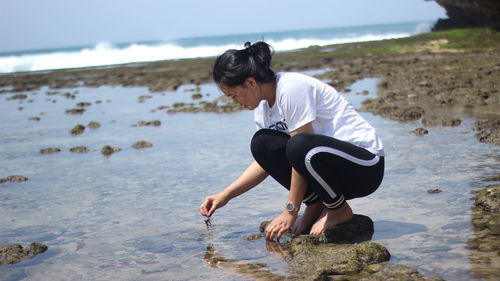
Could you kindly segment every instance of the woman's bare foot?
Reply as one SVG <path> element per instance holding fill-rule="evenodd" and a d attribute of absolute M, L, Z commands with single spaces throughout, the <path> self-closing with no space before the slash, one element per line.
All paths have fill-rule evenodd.
<path fill-rule="evenodd" d="M 312 227 L 310 233 L 312 235 L 319 235 L 324 233 L 327 229 L 339 224 L 346 222 L 351 220 L 353 216 L 353 212 L 347 202 L 345 202 L 342 207 L 334 210 L 329 210 L 325 208 L 317 220 Z"/>
<path fill-rule="evenodd" d="M 292 232 L 293 236 L 297 236 L 304 233 L 308 231 L 312 225 L 318 218 L 322 212 L 324 208 L 324 207 L 321 201 L 318 201 L 306 207 L 303 214 L 300 216 L 298 216 L 294 225 L 292 228 Z"/>

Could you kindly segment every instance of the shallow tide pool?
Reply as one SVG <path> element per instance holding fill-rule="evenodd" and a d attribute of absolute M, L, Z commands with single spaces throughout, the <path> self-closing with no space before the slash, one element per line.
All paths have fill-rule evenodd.
<path fill-rule="evenodd" d="M 0 126 L 0 178 L 22 174 L 30 179 L 25 182 L 0 184 L 0 245 L 40 243 L 48 244 L 48 251 L 30 260 L 0 268 L 0 280 L 248 280 L 246 276 L 231 273 L 225 268 L 209 268 L 204 258 L 209 245 L 225 257 L 244 263 L 266 263 L 265 270 L 287 276 L 287 266 L 281 257 L 267 250 L 265 240 L 245 241 L 242 236 L 258 233 L 260 221 L 274 218 L 282 209 L 286 200 L 286 191 L 269 179 L 249 192 L 235 199 L 213 216 L 212 227 L 208 230 L 197 208 L 205 196 L 219 191 L 232 181 L 252 161 L 248 143 L 255 130 L 252 111 L 225 114 L 207 113 L 185 113 L 169 114 L 157 107 L 164 105 L 171 106 L 176 102 L 200 102 L 191 98 L 193 85 L 186 85 L 174 92 L 150 94 L 146 88 L 107 87 L 67 89 L 75 98 L 46 94 L 49 89 L 25 93 L 28 99 L 12 101 L 13 94 L 0 94 L 0 111 L 2 115 Z M 472 118 L 463 118 L 460 127 L 431 127 L 427 136 L 419 137 L 410 132 L 421 125 L 417 123 L 400 124 L 368 113 L 361 114 L 377 129 L 385 145 L 386 159 L 386 174 L 380 189 L 369 197 L 350 201 L 354 212 L 371 217 L 375 224 L 374 241 L 386 246 L 391 254 L 390 265 L 406 265 L 417 269 L 427 276 L 441 276 L 448 280 L 470 280 L 466 243 L 473 235 L 470 219 L 471 191 L 485 186 L 480 180 L 499 172 L 500 148 L 478 142 L 474 137 Z M 357 108 L 366 95 L 355 94 L 367 89 L 369 96 L 375 95 L 377 79 L 364 79 L 351 86 L 352 91 L 344 96 Z M 77 124 L 87 125 L 90 121 L 100 122 L 101 127 L 96 129 L 86 128 L 83 134 L 73 136 L 68 132 Z M 221 94 L 212 84 L 200 86 L 204 101 L 214 99 Z M 91 102 L 82 115 L 69 115 L 64 112 L 80 102 Z M 103 156 L 99 151 L 106 145 L 123 148 L 110 156 Z M 133 127 L 138 121 L 161 120 L 161 126 Z M 154 147 L 137 150 L 130 146 L 140 140 L 151 142 Z M 42 155 L 40 149 L 57 146 L 62 152 Z M 70 147 L 85 145 L 90 151 L 86 153 L 69 152 Z M 441 188 L 442 193 L 428 194 L 427 189 Z M 28 120 L 39 116 L 40 121 Z M 145 94 L 152 98 L 139 98 Z"/>

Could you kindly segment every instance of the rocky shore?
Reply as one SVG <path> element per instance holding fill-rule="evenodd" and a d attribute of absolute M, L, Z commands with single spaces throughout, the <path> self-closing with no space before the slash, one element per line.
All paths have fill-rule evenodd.
<path fill-rule="evenodd" d="M 477 278 L 483 278 L 487 280 L 499 280 L 496 278 L 500 277 L 500 187 L 499 183 L 488 186 L 484 189 L 473 191 L 475 195 L 474 200 L 474 205 L 472 209 L 472 222 L 475 231 L 475 235 L 473 239 L 469 240 L 468 247 L 470 251 L 469 258 L 471 261 L 471 275 Z M 488 179 L 485 181 L 500 181 L 500 175 Z"/>
<path fill-rule="evenodd" d="M 4 265 L 13 264 L 26 260 L 30 259 L 44 252 L 49 248 L 45 245 L 40 243 L 34 242 L 29 245 L 24 247 L 18 244 L 9 246 L 0 246 L 0 265 Z"/>
<path fill-rule="evenodd" d="M 272 67 L 278 71 L 326 70 L 317 77 L 326 81 L 342 92 L 350 92 L 349 86 L 356 80 L 373 77 L 380 78 L 377 97 L 365 100 L 361 109 L 400 122 L 418 122 L 422 127 L 414 131 L 416 135 L 433 134 L 432 126 L 462 126 L 462 118 L 471 116 L 475 121 L 474 131 L 479 141 L 500 146 L 500 94 L 498 86 L 500 81 L 500 33 L 489 29 L 467 29 L 424 34 L 409 38 L 319 47 L 315 46 L 295 52 L 277 53 Z M 45 86 L 49 87 L 50 92 L 71 98 L 75 93 L 67 92 L 76 87 L 97 87 L 105 85 L 134 86 L 147 87 L 152 94 L 176 89 L 185 83 L 198 85 L 210 82 L 212 58 L 204 58 L 119 65 L 111 67 L 99 67 L 24 73 L 0 74 L 0 96 L 6 95 L 9 100 L 22 100 L 27 98 L 25 92 L 36 91 Z M 498 185 L 478 192 L 472 218 L 477 234 L 470 244 L 473 276 L 493 280 L 499 276 L 498 267 Z M 401 280 L 396 276 L 415 276 L 416 280 L 430 280 L 410 268 L 394 267 L 393 272 L 384 266 L 390 255 L 382 245 L 366 242 L 354 245 L 368 249 L 376 249 L 380 256 L 366 256 L 350 247 L 342 249 L 362 259 L 356 268 L 341 272 L 334 268 L 321 274 L 319 269 L 296 269 L 298 279 L 315 272 L 316 280 L 362 280 Z M 224 113 L 242 110 L 238 105 L 225 98 L 211 102 L 200 102 L 198 106 L 176 103 L 166 111 L 172 115 L 179 112 L 211 112 Z M 240 273 L 270 277 L 265 280 L 282 280 L 284 277 L 267 275 L 262 265 L 251 265 L 247 267 L 218 255 L 215 249 L 209 247 L 205 258 L 209 264 L 232 268 Z M 302 256 L 303 251 L 292 250 L 290 265 L 301 264 L 309 255 Z M 78 124 L 66 134 L 76 136 L 86 132 L 86 125 Z M 294 239 L 292 243 L 317 246 L 318 241 L 306 238 Z M 101 148 L 102 155 L 110 155 L 122 149 L 107 145 Z M 10 176 L 4 179 L 0 179 L 0 183 L 23 181 L 28 179 L 21 176 Z M 139 121 L 135 126 L 161 126 L 159 121 Z M 79 108 L 71 109 L 66 114 L 82 114 L 88 104 L 81 104 Z M 149 142 L 141 141 L 132 145 L 136 150 L 153 146 Z M 40 150 L 42 154 L 61 152 L 60 148 L 51 147 Z M 89 151 L 85 146 L 71 148 L 71 152 L 81 153 Z M 87 128 L 99 128 L 99 123 L 88 123 Z M 287 252 L 296 247 L 285 244 Z M 282 249 L 281 243 L 269 246 Z M 355 258 L 348 257 L 346 264 Z M 357 242 L 366 241 L 371 238 L 364 238 Z M 248 239 L 260 239 L 258 235 Z M 145 95 L 139 102 L 147 100 Z M 322 251 L 316 249 L 306 251 Z"/>
<path fill-rule="evenodd" d="M 500 144 L 500 95 L 498 87 L 500 74 L 500 32 L 488 29 L 466 29 L 430 33 L 402 39 L 336 45 L 320 47 L 314 46 L 299 51 L 279 53 L 275 54 L 273 67 L 276 71 L 331 70 L 319 76 L 341 91 L 348 91 L 348 86 L 358 79 L 376 77 L 381 79 L 377 98 L 365 101 L 362 109 L 402 122 L 421 120 L 424 126 L 460 126 L 460 116 L 471 116 L 476 119 L 475 129 L 479 140 L 487 143 Z M 111 67 L 102 67 L 8 74 L 0 74 L 0 94 L 12 93 L 11 98 L 22 98 L 24 92 L 37 90 L 44 86 L 48 86 L 57 94 L 59 89 L 68 89 L 80 86 L 97 87 L 104 85 L 137 86 L 147 87 L 152 93 L 173 90 L 184 84 L 198 84 L 211 82 L 211 65 L 214 58 L 201 58 L 159 62 L 118 65 Z M 230 101 L 223 100 L 211 102 L 204 102 L 198 106 L 179 103 L 169 109 L 169 113 L 184 112 L 216 112 L 221 113 L 238 111 L 243 109 Z M 82 113 L 85 109 L 80 107 L 69 111 L 69 113 Z"/>
<path fill-rule="evenodd" d="M 228 269 L 230 273 L 241 274 L 255 280 L 302 280 L 319 281 L 324 280 L 371 281 L 403 280 L 412 281 L 443 281 L 441 277 L 426 277 L 414 269 L 404 266 L 386 266 L 391 255 L 383 245 L 373 242 L 369 242 L 374 232 L 372 220 L 366 216 L 356 214 L 351 221 L 337 226 L 328 230 L 324 235 L 316 236 L 302 235 L 290 240 L 285 234 L 285 241 L 265 241 L 268 251 L 285 259 L 289 266 L 290 276 L 282 276 L 265 270 L 265 264 L 243 264 L 236 260 L 227 259 L 216 251 L 210 244 L 205 255 L 205 260 L 210 267 Z M 252 240 L 264 239 L 261 233 L 244 237 L 245 240 Z M 259 228 L 262 233 L 269 221 L 263 221 Z"/>

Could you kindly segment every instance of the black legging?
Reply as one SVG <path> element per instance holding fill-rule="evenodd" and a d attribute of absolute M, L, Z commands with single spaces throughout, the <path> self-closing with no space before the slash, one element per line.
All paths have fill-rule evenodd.
<path fill-rule="evenodd" d="M 376 156 L 367 150 L 346 142 L 327 136 L 315 134 L 298 134 L 292 137 L 285 133 L 269 129 L 261 129 L 254 134 L 251 143 L 251 149 L 253 156 L 257 163 L 285 188 L 290 189 L 291 171 L 292 166 L 307 181 L 308 185 L 303 201 L 307 206 L 321 199 L 326 208 L 331 209 L 340 208 L 346 200 L 366 196 L 374 192 L 379 186 L 383 178 L 384 170 L 384 157 Z"/>

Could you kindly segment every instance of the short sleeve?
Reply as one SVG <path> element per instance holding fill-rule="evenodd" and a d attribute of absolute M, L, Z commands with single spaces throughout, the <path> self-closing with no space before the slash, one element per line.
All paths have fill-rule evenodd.
<path fill-rule="evenodd" d="M 257 130 L 262 129 L 266 127 L 263 116 L 263 106 L 262 102 L 261 102 L 258 107 L 254 109 L 254 120 L 256 127 Z"/>
<path fill-rule="evenodd" d="M 315 120 L 316 118 L 316 96 L 315 88 L 310 84 L 299 81 L 288 81 L 288 83 L 283 87 L 280 102 L 280 107 L 287 126 L 290 132 L 295 130 L 306 124 Z"/>

